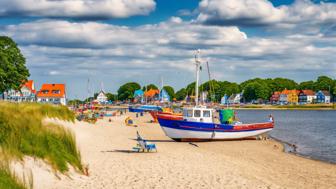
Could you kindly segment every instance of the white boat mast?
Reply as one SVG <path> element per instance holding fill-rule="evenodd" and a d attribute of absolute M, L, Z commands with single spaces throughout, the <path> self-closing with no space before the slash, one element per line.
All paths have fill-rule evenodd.
<path fill-rule="evenodd" d="M 198 92 L 199 85 L 199 75 L 201 62 L 200 59 L 200 50 L 199 48 L 196 52 L 195 56 L 196 72 L 196 78 L 195 93 L 195 103 L 197 107 L 198 105 L 198 100 L 199 94 L 198 95 L 199 91 Z"/>

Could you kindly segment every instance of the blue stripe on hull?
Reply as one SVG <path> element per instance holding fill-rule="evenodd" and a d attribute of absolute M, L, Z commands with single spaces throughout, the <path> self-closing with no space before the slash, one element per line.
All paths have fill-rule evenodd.
<path fill-rule="evenodd" d="M 225 124 L 206 123 L 202 122 L 194 122 L 179 120 L 175 120 L 161 119 L 159 118 L 158 120 L 160 125 L 164 127 L 166 127 L 176 129 L 186 130 L 204 132 L 242 132 L 253 131 L 260 130 L 260 129 L 240 130 L 236 130 L 232 129 L 235 127 L 233 125 Z M 266 128 L 261 128 L 264 129 Z"/>

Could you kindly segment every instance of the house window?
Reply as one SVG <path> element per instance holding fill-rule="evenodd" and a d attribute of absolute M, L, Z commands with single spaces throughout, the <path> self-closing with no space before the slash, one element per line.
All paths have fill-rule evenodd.
<path fill-rule="evenodd" d="M 48 94 L 49 92 L 49 90 L 42 90 L 41 92 L 44 94 Z"/>
<path fill-rule="evenodd" d="M 194 117 L 201 117 L 201 110 L 194 110 Z"/>
<path fill-rule="evenodd" d="M 60 94 L 60 90 L 52 90 L 52 94 Z"/>
<path fill-rule="evenodd" d="M 210 111 L 208 110 L 204 110 L 203 113 L 203 117 L 210 117 Z"/>

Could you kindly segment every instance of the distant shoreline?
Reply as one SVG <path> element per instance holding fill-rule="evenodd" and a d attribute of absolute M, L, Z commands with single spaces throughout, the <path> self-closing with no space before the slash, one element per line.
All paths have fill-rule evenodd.
<path fill-rule="evenodd" d="M 279 105 L 275 106 L 271 105 L 254 105 L 248 106 L 250 105 L 245 106 L 235 107 L 230 107 L 233 109 L 238 109 L 236 110 L 243 109 L 249 109 L 254 110 L 252 109 L 261 110 L 336 110 L 336 106 L 333 106 L 333 104 L 327 105 L 285 105 L 281 106 Z"/>

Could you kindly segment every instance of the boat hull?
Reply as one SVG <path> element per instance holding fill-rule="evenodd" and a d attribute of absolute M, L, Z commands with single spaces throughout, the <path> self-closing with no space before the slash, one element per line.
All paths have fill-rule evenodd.
<path fill-rule="evenodd" d="M 271 131 L 274 126 L 273 122 L 258 123 L 250 124 L 238 124 L 240 125 L 221 124 L 198 122 L 185 121 L 180 119 L 179 120 L 174 117 L 169 117 L 174 119 L 170 119 L 166 116 L 159 116 L 158 120 L 163 130 L 167 136 L 173 139 L 194 140 L 194 139 L 205 140 L 225 140 L 240 139 L 252 137 L 260 135 Z"/>
<path fill-rule="evenodd" d="M 162 127 L 163 130 L 167 136 L 173 139 L 195 140 L 226 140 L 241 139 L 248 138 L 264 134 L 272 130 L 271 128 L 269 129 L 264 129 L 251 131 L 237 132 L 203 132 L 186 130 L 167 128 L 169 127 Z"/>

